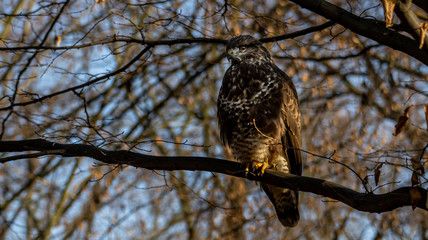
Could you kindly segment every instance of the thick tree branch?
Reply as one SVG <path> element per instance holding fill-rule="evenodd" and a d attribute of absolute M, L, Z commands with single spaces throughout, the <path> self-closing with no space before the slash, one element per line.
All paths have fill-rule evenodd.
<path fill-rule="evenodd" d="M 152 156 L 123 150 L 117 151 L 111 151 L 90 145 L 80 144 L 61 144 L 41 139 L 32 139 L 34 140 L 10 141 L 0 141 L 0 152 L 6 153 L 17 152 L 37 151 L 41 153 L 29 156 L 39 156 L 44 154 L 49 155 L 57 155 L 68 157 L 86 156 L 108 164 L 124 164 L 136 167 L 154 170 L 176 170 L 207 171 L 221 173 L 237 177 L 246 178 L 271 184 L 278 186 L 290 188 L 305 192 L 309 192 L 331 198 L 342 202 L 359 211 L 371 212 L 382 213 L 380 212 L 390 211 L 403 206 L 411 206 L 411 196 L 410 191 L 418 191 L 422 197 L 415 206 L 428 211 L 427 190 L 420 187 L 402 187 L 386 194 L 360 193 L 335 183 L 320 179 L 283 173 L 268 169 L 261 177 L 250 174 L 245 174 L 243 166 L 239 163 L 215 158 L 186 156 Z M 14 157 L 8 157 L 4 158 L 0 158 L 0 162 L 4 163 L 11 160 Z"/>
<path fill-rule="evenodd" d="M 425 64 L 428 65 L 428 51 L 425 49 L 419 49 L 419 45 L 418 41 L 385 27 L 385 24 L 373 19 L 366 19 L 353 14 L 335 5 L 323 0 L 290 0 L 300 6 L 339 24 L 358 34 L 374 40 L 381 44 L 385 45 L 405 53 L 411 56 Z"/>
<path fill-rule="evenodd" d="M 408 33 L 412 35 L 415 39 L 424 39 L 424 44 L 427 48 L 428 46 L 428 34 L 423 32 L 420 28 L 420 23 L 421 23 L 415 13 L 413 12 L 412 7 L 413 5 L 411 0 L 401 0 L 397 2 L 398 7 L 395 8 L 395 12 L 399 18 L 402 24 L 403 24 L 409 28 L 409 29 Z M 422 35 L 425 34 L 425 36 Z"/>

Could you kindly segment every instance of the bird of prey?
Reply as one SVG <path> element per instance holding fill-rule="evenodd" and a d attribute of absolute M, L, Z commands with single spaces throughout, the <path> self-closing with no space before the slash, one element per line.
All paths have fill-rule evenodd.
<path fill-rule="evenodd" d="M 235 159 L 247 166 L 246 171 L 252 171 L 259 174 L 263 174 L 266 168 L 272 168 L 279 171 L 298 175 L 302 175 L 301 138 L 301 125 L 299 105 L 296 89 L 289 76 L 279 69 L 274 63 L 268 51 L 261 42 L 249 35 L 242 35 L 230 39 L 226 49 L 227 57 L 231 64 L 224 76 L 217 103 L 218 110 L 217 114 L 221 139 L 224 145 L 230 149 Z M 283 226 L 290 227 L 296 226 L 299 219 L 298 202 L 298 191 L 262 183 L 262 187 L 275 207 L 278 218 Z"/>

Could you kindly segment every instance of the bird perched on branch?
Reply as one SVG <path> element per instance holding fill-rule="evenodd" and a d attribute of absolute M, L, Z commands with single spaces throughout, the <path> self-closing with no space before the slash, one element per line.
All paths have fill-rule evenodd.
<path fill-rule="evenodd" d="M 249 35 L 241 35 L 230 40 L 227 45 L 227 57 L 231 64 L 224 76 L 217 103 L 218 111 L 217 113 L 221 139 L 224 145 L 230 148 L 235 159 L 245 165 L 247 172 L 251 171 L 258 174 L 263 174 L 266 168 L 272 168 L 276 170 L 298 175 L 302 175 L 302 159 L 300 150 L 301 144 L 301 125 L 299 105 L 297 93 L 294 85 L 289 77 L 275 65 L 268 51 L 261 42 Z M 298 191 L 282 188 L 267 184 L 261 185 L 275 207 L 277 215 L 283 226 L 290 227 L 295 226 L 299 220 L 298 201 Z"/>

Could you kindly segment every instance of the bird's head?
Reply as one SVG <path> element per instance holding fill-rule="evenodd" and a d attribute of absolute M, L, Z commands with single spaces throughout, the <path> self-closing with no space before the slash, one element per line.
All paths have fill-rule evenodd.
<path fill-rule="evenodd" d="M 266 48 L 262 44 L 262 43 L 251 36 L 247 35 L 240 35 L 229 40 L 228 44 L 226 49 L 227 59 L 233 63 L 231 64 L 238 63 L 244 61 L 250 63 L 255 62 L 266 61 L 270 61 L 271 58 L 269 53 Z"/>

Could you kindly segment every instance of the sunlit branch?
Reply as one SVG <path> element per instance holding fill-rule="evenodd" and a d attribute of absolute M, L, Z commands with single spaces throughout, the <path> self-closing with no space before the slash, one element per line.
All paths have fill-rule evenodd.
<path fill-rule="evenodd" d="M 415 13 L 412 9 L 412 1 L 402 0 L 401 1 L 397 1 L 397 7 L 396 7 L 394 12 L 396 13 L 400 20 L 403 26 L 403 22 L 408 28 L 407 32 L 412 35 L 415 39 L 424 39 L 423 45 L 424 44 L 426 49 L 428 46 L 428 34 L 423 32 L 420 28 L 420 24 L 421 22 L 418 18 Z"/>
<path fill-rule="evenodd" d="M 418 60 L 427 65 L 428 65 L 428 51 L 425 49 L 419 49 L 419 42 L 384 26 L 385 24 L 377 20 L 360 17 L 349 12 L 333 4 L 323 0 L 291 0 L 296 4 L 339 24 L 360 35 L 367 37 L 376 41 L 379 43 L 408 54 Z"/>
<path fill-rule="evenodd" d="M 32 139 L 34 140 L 10 141 L 0 141 L 0 152 L 8 153 L 15 152 L 38 151 L 42 152 L 44 151 L 49 155 L 57 155 L 65 157 L 89 157 L 108 164 L 123 164 L 145 169 L 158 170 L 167 170 L 171 171 L 176 170 L 207 171 L 220 173 L 242 178 L 259 181 L 283 187 L 294 189 L 305 192 L 309 192 L 327 197 L 342 202 L 359 211 L 380 213 L 393 210 L 400 207 L 407 206 L 411 206 L 411 191 L 415 191 L 419 192 L 421 197 L 415 206 L 428 211 L 427 199 L 428 191 L 420 187 L 403 187 L 388 193 L 380 194 L 375 194 L 371 193 L 367 194 L 358 192 L 336 183 L 320 179 L 310 177 L 288 174 L 269 169 L 262 176 L 258 176 L 251 174 L 245 174 L 244 167 L 240 163 L 216 158 L 187 156 L 154 156 L 142 154 L 124 150 L 116 151 L 111 151 L 90 145 L 80 144 L 61 144 L 41 139 Z M 2 158 L 0 162 L 5 163 Z M 58 150 L 53 153 L 52 150 Z"/>

